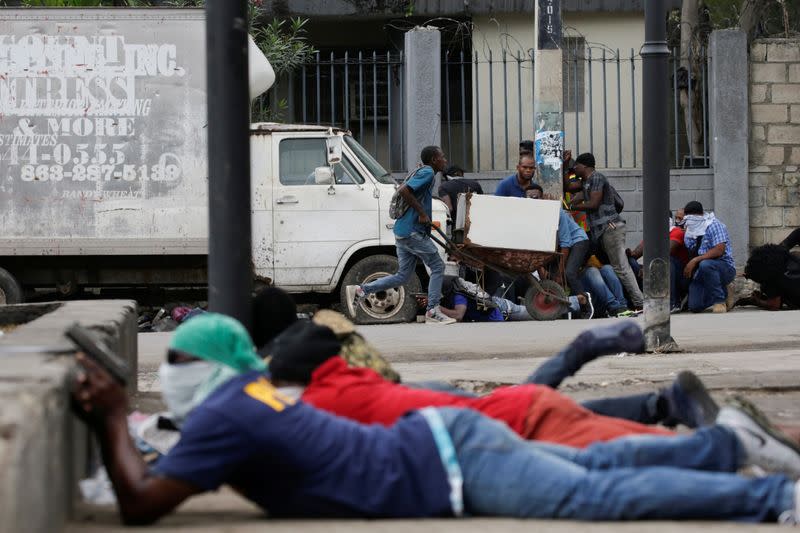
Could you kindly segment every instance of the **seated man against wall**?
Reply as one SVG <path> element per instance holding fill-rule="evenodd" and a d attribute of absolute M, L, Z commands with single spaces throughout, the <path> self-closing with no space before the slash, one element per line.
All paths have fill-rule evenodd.
<path fill-rule="evenodd" d="M 770 310 L 778 310 L 785 306 L 790 309 L 800 309 L 800 252 L 792 252 L 792 248 L 800 245 L 800 228 L 792 231 L 788 237 L 778 245 L 770 244 L 757 247 L 752 252 L 745 267 L 745 277 L 759 283 L 760 291 L 753 294 L 749 301 L 740 302 L 744 304 L 751 303 Z"/>
<path fill-rule="evenodd" d="M 536 171 L 536 163 L 533 154 L 528 152 L 521 152 L 516 169 L 516 173 L 505 178 L 498 184 L 494 194 L 497 196 L 525 198 L 525 189 L 532 184 Z"/>
<path fill-rule="evenodd" d="M 293 398 L 291 389 L 283 390 L 270 383 L 245 329 L 235 320 L 211 313 L 184 322 L 169 342 L 172 360 L 209 362 L 214 372 L 195 386 L 194 396 L 204 398 L 190 411 L 178 444 L 151 469 L 145 464 L 128 434 L 126 391 L 103 368 L 79 353 L 81 369 L 73 394 L 77 408 L 97 436 L 124 523 L 151 524 L 193 495 L 228 485 L 275 517 L 321 517 L 412 518 L 477 515 L 594 520 L 710 518 L 745 521 L 793 520 L 797 514 L 795 482 L 780 474 L 750 480 L 734 474 L 738 468 L 752 464 L 797 476 L 800 471 L 800 455 L 739 408 L 727 407 L 720 413 L 719 424 L 687 436 L 645 439 L 621 439 L 582 450 L 525 442 L 500 423 L 466 409 L 430 408 L 409 412 L 391 427 L 358 424 L 326 413 Z M 294 338 L 298 349 L 304 350 L 309 339 Z"/>
<path fill-rule="evenodd" d="M 691 201 L 684 208 L 684 225 L 685 233 L 684 242 L 691 258 L 684 268 L 684 277 L 689 279 L 688 306 L 690 311 L 695 312 L 710 311 L 716 313 L 724 313 L 733 306 L 732 293 L 729 295 L 728 285 L 733 281 L 736 274 L 731 243 L 726 226 L 711 213 L 704 213 L 701 202 Z"/>
<path fill-rule="evenodd" d="M 564 209 L 560 209 L 557 236 L 557 243 L 561 254 L 565 256 L 564 273 L 567 283 L 573 296 L 583 296 L 591 301 L 591 297 L 586 291 L 580 276 L 580 272 L 591 252 L 591 244 L 586 233 Z M 532 199 L 542 199 L 544 195 L 543 188 L 537 184 L 532 184 L 526 188 L 526 197 Z"/>

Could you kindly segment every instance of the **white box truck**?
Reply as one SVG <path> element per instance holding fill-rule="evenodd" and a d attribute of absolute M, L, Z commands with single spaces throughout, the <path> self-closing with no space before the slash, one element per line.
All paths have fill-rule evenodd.
<path fill-rule="evenodd" d="M 142 8 L 136 9 L 98 9 L 2 9 L 0 18 L 0 302 L 19 302 L 31 289 L 55 288 L 65 295 L 84 288 L 206 285 L 208 198 L 205 30 L 203 10 Z M 397 265 L 388 205 L 396 184 L 392 177 L 348 132 L 336 127 L 253 123 L 250 134 L 254 280 L 282 287 L 292 293 L 320 293 L 335 301 L 344 298 L 344 286 L 393 273 Z M 421 270 L 405 287 L 372 295 L 359 309 L 358 321 L 365 324 L 412 320 L 425 272 Z M 446 207 L 435 200 L 434 219 L 445 228 Z M 341 162 L 332 163 L 329 147 L 341 148 Z"/>

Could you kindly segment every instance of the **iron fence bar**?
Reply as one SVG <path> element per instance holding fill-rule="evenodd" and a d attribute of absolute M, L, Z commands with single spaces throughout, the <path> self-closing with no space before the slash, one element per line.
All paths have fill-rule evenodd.
<path fill-rule="evenodd" d="M 672 56 L 673 70 L 673 97 L 674 119 L 674 135 L 673 133 L 675 150 L 675 167 L 680 168 L 679 125 L 679 107 L 678 103 L 679 99 L 678 84 L 677 86 L 678 67 L 679 51 L 677 47 L 674 47 Z"/>
<path fill-rule="evenodd" d="M 508 113 L 508 87 L 507 64 L 507 54 L 504 49 L 502 54 L 503 72 L 504 102 L 504 124 L 505 168 L 509 168 L 509 159 L 508 152 L 509 136 Z"/>
<path fill-rule="evenodd" d="M 364 70 L 363 56 L 360 50 L 358 55 L 359 75 L 359 139 L 362 143 L 365 141 L 364 130 L 364 75 L 363 68 Z"/>
<path fill-rule="evenodd" d="M 467 149 L 466 126 L 466 98 L 465 75 L 465 70 L 464 53 L 462 49 L 460 52 L 460 70 L 461 92 L 461 121 L 462 127 L 461 131 L 462 147 L 462 165 L 467 166 Z"/>
<path fill-rule="evenodd" d="M 399 52 L 399 74 L 400 96 L 400 103 L 402 116 L 400 122 L 400 155 L 401 166 L 405 160 L 406 162 L 406 153 L 407 149 L 406 145 L 405 136 L 406 108 L 406 96 L 404 80 L 405 76 L 405 67 L 403 50 Z M 407 169 L 403 168 L 402 170 L 406 171 Z"/>
<path fill-rule="evenodd" d="M 633 48 L 631 48 L 631 54 L 630 58 L 631 64 L 631 78 L 632 100 L 632 110 L 633 154 L 633 168 L 636 168 L 637 164 L 636 119 L 636 107 L 635 74 L 635 53 Z"/>
<path fill-rule="evenodd" d="M 491 50 L 489 50 L 488 58 L 489 72 L 488 81 L 489 79 L 489 128 L 490 132 L 489 139 L 490 143 L 491 165 L 491 170 L 495 170 L 495 154 L 494 131 L 494 110 L 493 101 L 494 103 L 493 94 L 493 59 Z"/>
<path fill-rule="evenodd" d="M 344 57 L 345 64 L 344 65 L 344 81 L 343 85 L 344 93 L 344 107 L 345 129 L 350 130 L 349 87 L 349 51 L 346 51 Z"/>
<path fill-rule="evenodd" d="M 307 123 L 308 119 L 307 118 L 307 73 L 306 66 L 305 63 L 302 67 L 302 103 L 303 123 Z"/>
<path fill-rule="evenodd" d="M 321 87 L 320 83 L 321 78 L 320 71 L 321 66 L 320 59 L 320 53 L 317 51 L 315 55 L 316 59 L 316 100 L 317 124 L 321 124 Z"/>
<path fill-rule="evenodd" d="M 474 56 L 474 72 L 475 100 L 473 105 L 474 119 L 476 127 L 476 171 L 480 171 L 481 167 L 480 156 L 481 152 L 480 147 L 481 142 L 480 127 L 480 102 L 479 79 L 479 65 L 477 52 Z"/>
<path fill-rule="evenodd" d="M 518 103 L 518 132 L 519 140 L 522 141 L 523 139 L 522 126 L 523 118 L 522 107 L 523 109 L 522 92 L 522 83 L 521 79 L 522 75 L 521 61 L 520 51 L 518 50 L 516 55 L 517 69 L 517 75 Z"/>
<path fill-rule="evenodd" d="M 373 61 L 373 143 L 375 154 L 378 154 L 378 143 L 377 124 L 378 108 L 377 85 L 377 54 L 374 50 L 372 59 Z"/>
<path fill-rule="evenodd" d="M 388 146 L 387 155 L 388 166 L 391 168 L 391 155 L 393 151 L 392 136 L 392 116 L 393 118 L 392 109 L 392 91 L 391 68 L 392 68 L 391 61 L 391 52 L 387 52 L 387 128 L 387 141 Z"/>
<path fill-rule="evenodd" d="M 445 53 L 445 67 L 444 71 L 445 83 L 445 96 L 446 102 L 445 107 L 445 111 L 447 126 L 447 150 L 449 153 L 452 149 L 451 121 L 450 106 L 450 95 L 449 72 L 450 61 L 449 56 L 450 53 L 448 49 Z"/>
<path fill-rule="evenodd" d="M 605 47 L 602 51 L 602 68 L 603 90 L 603 119 L 604 155 L 605 167 L 608 168 L 608 131 L 607 116 L 608 112 L 607 89 L 606 57 Z"/>
<path fill-rule="evenodd" d="M 621 60 L 620 49 L 616 48 L 616 53 L 617 89 L 617 113 L 618 117 L 617 121 L 618 139 L 618 163 L 621 168 L 623 166 L 622 145 L 622 135 L 621 90 L 622 92 L 621 83 Z"/>
<path fill-rule="evenodd" d="M 330 82 L 331 94 L 331 125 L 336 125 L 335 114 L 335 72 L 334 68 L 335 62 L 334 54 L 332 51 L 330 54 L 330 72 L 331 78 Z"/>
<path fill-rule="evenodd" d="M 531 63 L 531 104 L 532 102 L 531 109 L 532 114 L 531 117 L 531 123 L 533 131 L 534 137 L 535 139 L 535 104 L 534 106 L 535 98 L 535 53 L 534 49 L 530 49 L 529 52 Z"/>
<path fill-rule="evenodd" d="M 580 127 L 579 116 L 578 93 L 578 85 L 577 81 L 578 77 L 578 68 L 577 47 L 577 43 L 573 51 L 574 65 L 574 71 L 573 69 L 574 76 L 573 80 L 574 88 L 574 99 L 573 106 L 575 114 L 575 123 L 576 139 L 575 143 L 576 149 L 576 153 L 580 154 Z"/>
<path fill-rule="evenodd" d="M 708 137 L 707 122 L 708 118 L 707 113 L 707 98 L 708 92 L 707 85 L 707 61 L 703 61 L 701 65 L 702 83 L 702 89 L 700 94 L 702 105 L 703 131 L 702 130 L 703 146 L 703 166 L 708 166 Z M 700 57 L 704 59 L 706 58 L 706 50 L 704 46 L 701 49 Z"/>
<path fill-rule="evenodd" d="M 589 132 L 590 152 L 594 154 L 593 135 L 593 105 L 592 60 L 592 53 L 591 48 L 588 48 L 587 69 L 588 67 L 589 105 Z"/>
<path fill-rule="evenodd" d="M 687 74 L 688 88 L 687 92 L 688 98 L 688 110 L 687 114 L 689 118 L 687 126 L 689 157 L 689 168 L 693 167 L 694 160 L 693 147 L 693 131 L 694 123 L 693 116 L 692 93 L 692 48 L 691 43 L 688 45 L 687 56 L 688 65 Z"/>

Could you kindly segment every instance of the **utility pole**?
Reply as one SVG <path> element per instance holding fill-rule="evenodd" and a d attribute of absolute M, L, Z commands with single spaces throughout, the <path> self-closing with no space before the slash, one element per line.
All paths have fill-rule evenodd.
<path fill-rule="evenodd" d="M 562 57 L 562 35 L 561 0 L 536 0 L 536 44 L 534 60 L 534 108 L 535 152 L 537 167 L 537 180 L 548 197 L 559 199 L 563 197 L 562 156 L 564 144 Z"/>
<path fill-rule="evenodd" d="M 250 156 L 249 132 L 250 128 L 248 66 L 248 13 L 246 0 L 208 0 L 206 4 L 206 24 L 209 170 L 209 241 L 208 278 L 209 310 L 235 317 L 249 328 L 251 319 L 252 264 L 251 251 Z"/>
<path fill-rule="evenodd" d="M 644 279 L 644 313 L 646 350 L 654 352 L 677 351 L 678 347 L 670 333 L 670 273 L 668 228 L 669 190 L 668 128 L 668 63 L 669 51 L 666 40 L 666 12 L 664 0 L 646 0 L 645 5 L 645 42 L 640 54 L 643 58 L 643 162 Z"/>

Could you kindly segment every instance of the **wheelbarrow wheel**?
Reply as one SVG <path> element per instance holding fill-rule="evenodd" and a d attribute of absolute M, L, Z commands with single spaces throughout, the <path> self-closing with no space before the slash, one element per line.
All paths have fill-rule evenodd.
<path fill-rule="evenodd" d="M 543 321 L 554 320 L 566 313 L 568 307 L 561 300 L 566 298 L 566 294 L 563 288 L 557 283 L 551 280 L 544 280 L 530 286 L 526 292 L 525 301 L 525 305 L 528 312 L 535 320 Z M 557 298 L 552 297 L 556 294 Z"/>

